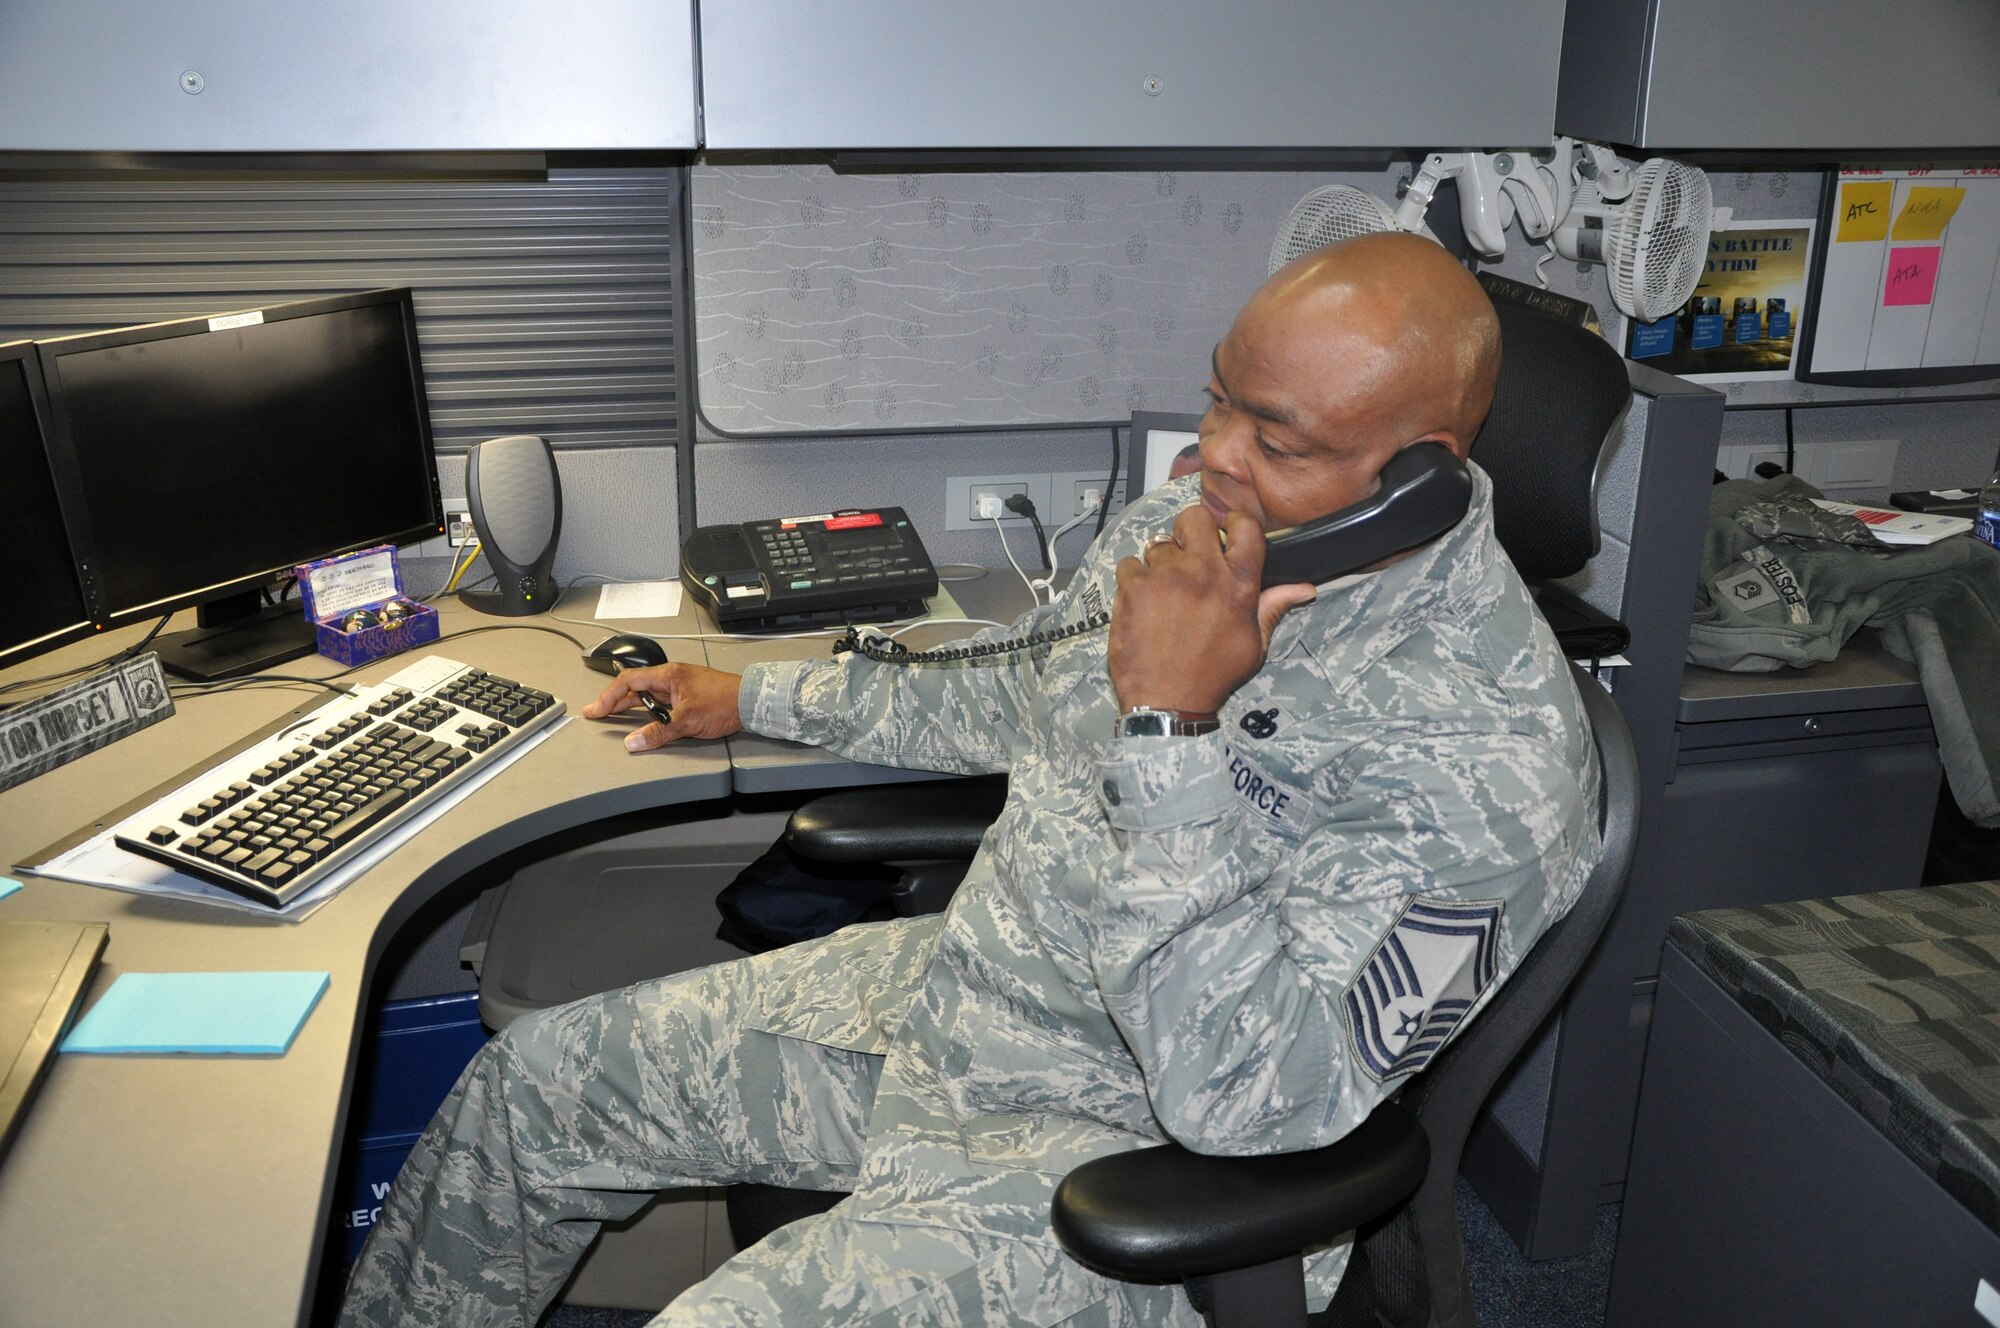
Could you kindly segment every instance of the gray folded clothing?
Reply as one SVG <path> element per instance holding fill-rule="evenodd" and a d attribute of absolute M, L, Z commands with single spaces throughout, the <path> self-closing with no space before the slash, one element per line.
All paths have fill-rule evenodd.
<path fill-rule="evenodd" d="M 1758 671 L 1830 661 L 1857 628 L 1874 626 L 1891 652 L 1914 662 L 1921 676 L 1950 787 L 1964 814 L 1982 826 L 2000 826 L 2000 585 L 2000 551 L 1963 535 L 1924 546 L 1893 548 L 1880 544 L 1861 521 L 1813 506 L 1818 491 L 1792 476 L 1764 482 L 1728 481 L 1714 490 L 1687 658 L 1698 665 L 1735 671 Z"/>

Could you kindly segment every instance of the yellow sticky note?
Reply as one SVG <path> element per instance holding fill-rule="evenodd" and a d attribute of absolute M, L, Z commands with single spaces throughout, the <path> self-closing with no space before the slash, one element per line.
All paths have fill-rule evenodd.
<path fill-rule="evenodd" d="M 1892 239 L 1899 240 L 1937 241 L 1961 204 L 1966 191 L 1961 187 L 1914 186 L 1894 224 Z"/>
<path fill-rule="evenodd" d="M 1881 241 L 1886 238 L 1893 198 L 1893 181 L 1877 181 L 1842 183 L 1838 200 L 1836 242 Z"/>

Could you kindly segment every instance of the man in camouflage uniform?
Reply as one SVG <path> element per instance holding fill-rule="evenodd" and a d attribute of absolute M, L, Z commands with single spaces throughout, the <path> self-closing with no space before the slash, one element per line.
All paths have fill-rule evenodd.
<path fill-rule="evenodd" d="M 1569 906 L 1596 857 L 1597 761 L 1569 670 L 1494 538 L 1484 474 L 1466 520 L 1440 540 L 1369 574 L 1259 592 L 1264 532 L 1348 506 L 1400 446 L 1431 437 L 1465 452 L 1491 400 L 1498 327 L 1480 287 L 1435 244 L 1394 235 L 1351 242 L 1291 264 L 1258 291 L 1216 350 L 1200 472 L 1133 503 L 1057 600 L 991 637 L 1069 626 L 1108 608 L 1112 626 L 969 667 L 903 667 L 856 658 L 754 666 L 742 679 L 680 664 L 624 674 L 585 715 L 622 711 L 640 688 L 672 703 L 673 721 L 636 731 L 628 747 L 749 730 L 816 743 L 863 761 L 1009 775 L 1009 799 L 945 916 L 849 927 L 831 938 L 593 998 L 522 1020 L 479 1055 L 405 1167 L 351 1282 L 343 1323 L 532 1323 L 602 1222 L 631 1214 L 662 1187 L 747 1180 L 854 1191 L 834 1211 L 783 1229 L 682 1296 L 655 1322 L 671 1325 L 1188 1325 L 1199 1322 L 1177 1288 L 1114 1283 L 1068 1260 L 1050 1235 L 1049 1198 L 1062 1175 L 1086 1159 L 1171 1139 L 1203 1152 L 1265 1153 L 1324 1146 L 1355 1126 L 1485 1000 L 1547 923 Z M 1343 1243 L 1309 1261 L 1314 1301 L 1323 1303 L 1347 1258 Z M 1120 736 L 1122 713 L 1163 710 L 1181 734 Z"/>

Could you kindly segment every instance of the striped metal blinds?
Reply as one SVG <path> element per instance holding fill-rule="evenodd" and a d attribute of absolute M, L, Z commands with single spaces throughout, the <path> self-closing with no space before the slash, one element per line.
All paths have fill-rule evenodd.
<path fill-rule="evenodd" d="M 71 180 L 0 178 L 0 342 L 257 307 L 311 296 L 403 285 L 412 287 L 437 445 L 450 452 L 502 433 L 539 433 L 557 447 L 672 446 L 683 437 L 680 172 L 660 167 L 640 169 L 577 168 L 512 178 L 288 178 L 247 174 L 150 178 L 136 174 Z"/>

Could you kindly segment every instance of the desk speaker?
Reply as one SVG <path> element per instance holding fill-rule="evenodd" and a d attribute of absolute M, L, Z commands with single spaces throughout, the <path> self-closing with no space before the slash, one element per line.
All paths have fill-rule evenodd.
<path fill-rule="evenodd" d="M 498 581 L 496 590 L 462 590 L 458 598 L 469 607 L 495 616 L 522 616 L 549 611 L 555 599 L 552 571 L 561 525 L 561 499 L 559 478 L 552 450 L 541 436 L 513 435 L 488 440 L 475 446 L 468 455 L 466 476 L 469 513 L 482 547 L 482 553 Z"/>

